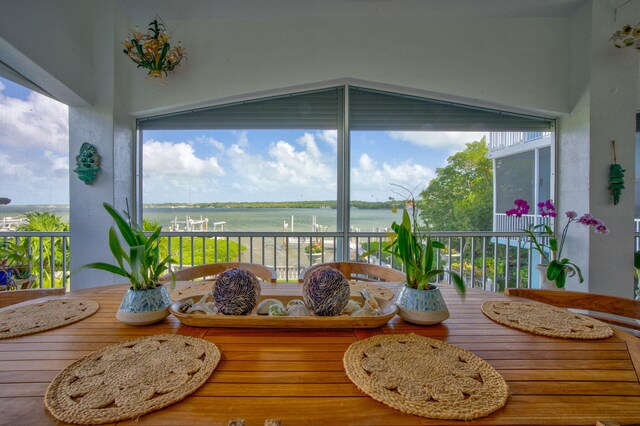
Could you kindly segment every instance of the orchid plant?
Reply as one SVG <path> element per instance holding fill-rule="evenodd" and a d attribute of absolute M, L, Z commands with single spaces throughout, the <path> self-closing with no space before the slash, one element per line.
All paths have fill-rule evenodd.
<path fill-rule="evenodd" d="M 571 223 L 576 222 L 588 227 L 593 226 L 596 233 L 607 234 L 609 231 L 603 221 L 587 213 L 579 217 L 575 211 L 566 211 L 567 222 L 558 236 L 550 226 L 546 224 L 531 225 L 522 231 L 527 233 L 534 245 L 534 249 L 539 252 L 544 262 L 547 266 L 546 275 L 549 280 L 554 281 L 558 288 L 565 288 L 566 278 L 577 274 L 581 284 L 584 280 L 579 266 L 562 257 L 562 253 L 567 233 Z M 505 212 L 506 216 L 520 218 L 521 216 L 529 213 L 530 207 L 525 200 L 519 199 L 514 202 L 516 207 Z M 557 214 L 552 199 L 537 204 L 540 216 L 556 218 Z M 546 244 L 541 241 L 548 240 Z"/>

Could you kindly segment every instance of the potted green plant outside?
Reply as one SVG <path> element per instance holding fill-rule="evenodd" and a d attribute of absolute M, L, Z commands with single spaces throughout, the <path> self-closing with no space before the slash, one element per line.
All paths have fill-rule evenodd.
<path fill-rule="evenodd" d="M 442 250 L 446 247 L 441 242 L 432 240 L 428 233 L 421 232 L 418 225 L 417 210 L 413 211 L 413 222 L 405 207 L 401 223 L 394 222 L 391 227 L 393 232 L 391 244 L 383 249 L 402 262 L 405 268 L 406 280 L 405 284 L 400 288 L 395 301 L 399 309 L 399 315 L 408 322 L 427 325 L 440 323 L 449 317 L 449 312 L 440 291 L 440 287 L 430 282 L 443 274 L 448 274 L 459 293 L 464 296 L 466 288 L 463 279 L 456 272 L 436 267 L 436 250 Z"/>
<path fill-rule="evenodd" d="M 29 249 L 29 241 L 26 237 L 19 242 L 7 241 L 0 243 L 0 285 L 9 288 L 23 289 L 28 288 L 31 282 L 31 255 Z"/>
<path fill-rule="evenodd" d="M 154 323 L 163 319 L 169 315 L 168 307 L 171 303 L 171 299 L 167 290 L 160 281 L 160 277 L 164 275 L 170 262 L 175 262 L 168 256 L 161 260 L 159 240 L 161 229 L 159 228 L 149 236 L 136 226 L 131 224 L 108 203 L 103 203 L 104 207 L 113 218 L 122 237 L 128 246 L 128 252 L 122 245 L 113 226 L 109 231 L 109 247 L 117 263 L 116 265 L 100 262 L 88 264 L 82 267 L 103 270 L 127 278 L 131 285 L 125 294 L 116 316 L 118 320 L 133 325 L 144 325 Z M 171 283 L 174 284 L 175 280 L 173 273 Z"/>

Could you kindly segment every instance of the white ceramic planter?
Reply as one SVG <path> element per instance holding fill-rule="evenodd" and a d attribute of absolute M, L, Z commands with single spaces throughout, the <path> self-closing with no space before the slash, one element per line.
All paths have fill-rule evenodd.
<path fill-rule="evenodd" d="M 398 314 L 405 320 L 414 324 L 427 325 L 437 324 L 449 318 L 450 315 L 438 286 L 432 286 L 430 289 L 422 290 L 413 289 L 403 285 L 397 294 L 395 302 L 398 306 Z"/>
<path fill-rule="evenodd" d="M 549 280 L 546 275 L 547 269 L 547 265 L 543 264 L 536 264 L 536 268 L 538 271 L 540 279 L 540 289 L 545 290 L 566 290 L 563 288 L 558 288 L 554 281 Z"/>
<path fill-rule="evenodd" d="M 160 285 L 152 289 L 135 291 L 130 287 L 123 298 L 115 319 L 130 325 L 147 325 L 160 321 L 169 315 L 169 306 L 171 303 L 171 299 L 167 290 L 164 286 Z"/>

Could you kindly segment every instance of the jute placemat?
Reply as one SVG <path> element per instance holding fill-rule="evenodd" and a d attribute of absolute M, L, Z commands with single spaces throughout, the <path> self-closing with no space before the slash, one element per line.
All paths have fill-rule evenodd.
<path fill-rule="evenodd" d="M 554 337 L 577 339 L 600 339 L 609 337 L 613 335 L 613 330 L 607 325 L 602 322 L 587 316 L 575 313 L 559 308 L 536 302 L 501 300 L 485 301 L 482 306 L 482 312 L 494 321 L 507 326 L 537 334 Z"/>
<path fill-rule="evenodd" d="M 180 289 L 177 289 L 171 293 L 172 300 L 179 300 L 183 298 L 190 297 L 201 296 L 208 293 L 211 293 L 215 281 L 199 281 L 199 282 L 181 287 Z"/>
<path fill-rule="evenodd" d="M 351 282 L 351 296 L 360 296 L 360 290 L 364 289 L 368 290 L 370 294 L 374 297 L 387 300 L 392 300 L 394 297 L 394 290 L 383 285 L 373 283 L 363 282 Z"/>
<path fill-rule="evenodd" d="M 34 303 L 0 312 L 0 339 L 15 337 L 36 333 L 67 325 L 83 319 L 95 313 L 99 308 L 98 303 L 88 300 L 61 298 L 38 303 Z"/>
<path fill-rule="evenodd" d="M 507 384 L 501 375 L 485 361 L 468 351 L 436 340 L 412 334 L 387 334 L 375 336 L 352 344 L 345 353 L 343 361 L 347 375 L 356 386 L 373 398 L 403 412 L 434 419 L 461 420 L 469 420 L 488 415 L 506 404 L 509 393 Z"/>
<path fill-rule="evenodd" d="M 162 408 L 181 400 L 199 388 L 209 377 L 221 359 L 220 351 L 214 344 L 201 339 L 186 336 L 166 334 L 146 337 L 109 346 L 82 358 L 64 369 L 50 384 L 45 397 L 45 405 L 54 417 L 63 422 L 82 424 L 101 424 L 134 418 Z"/>

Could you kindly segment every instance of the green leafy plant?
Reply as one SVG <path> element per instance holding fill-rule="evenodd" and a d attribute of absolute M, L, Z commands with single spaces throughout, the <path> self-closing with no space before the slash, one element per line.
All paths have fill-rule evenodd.
<path fill-rule="evenodd" d="M 313 242 L 312 244 L 305 246 L 304 250 L 308 255 L 311 251 L 312 254 L 318 254 L 322 253 L 322 246 L 321 244 L 317 242 Z"/>
<path fill-rule="evenodd" d="M 448 274 L 459 293 L 464 296 L 466 289 L 463 279 L 457 272 L 436 267 L 436 250 L 445 250 L 445 245 L 438 241 L 430 239 L 428 224 L 424 220 L 424 229 L 420 229 L 418 218 L 418 207 L 414 195 L 414 191 L 399 185 L 391 184 L 406 192 L 398 195 L 409 195 L 405 205 L 412 206 L 413 220 L 408 212 L 406 206 L 403 210 L 403 215 L 401 223 L 393 222 L 391 226 L 392 231 L 389 235 L 391 242 L 383 245 L 382 251 L 390 254 L 399 260 L 405 266 L 406 286 L 412 288 L 422 290 L 433 288 L 431 280 L 443 274 Z M 366 257 L 378 251 L 379 247 L 374 250 L 370 250 L 362 254 L 361 257 Z"/>
<path fill-rule="evenodd" d="M 123 247 L 113 227 L 109 229 L 109 247 L 117 262 L 117 265 L 100 262 L 88 264 L 82 267 L 102 270 L 125 277 L 130 281 L 133 290 L 145 290 L 155 288 L 159 283 L 160 277 L 165 274 L 169 263 L 175 262 L 169 255 L 161 260 L 159 240 L 161 229 L 157 228 L 149 237 L 136 226 L 131 224 L 108 203 L 103 203 L 104 207 L 113 218 L 122 237 L 128 246 L 128 253 Z M 175 282 L 175 278 L 172 272 L 172 287 Z"/>
<path fill-rule="evenodd" d="M 430 236 L 421 231 L 417 223 L 417 213 L 414 208 L 414 218 L 412 222 L 408 210 L 404 209 L 401 223 L 393 222 L 391 226 L 393 233 L 391 237 L 391 243 L 382 250 L 391 254 L 404 264 L 406 277 L 406 285 L 411 288 L 424 290 L 431 288 L 430 280 L 442 274 L 449 274 L 453 283 L 460 294 L 464 295 L 466 288 L 463 280 L 459 274 L 453 271 L 434 267 L 436 262 L 435 250 L 444 250 L 445 246 L 441 242 L 432 240 Z"/>
<path fill-rule="evenodd" d="M 14 276 L 17 278 L 23 278 L 28 277 L 31 273 L 31 255 L 29 251 L 29 241 L 27 238 L 23 238 L 20 242 L 7 241 L 0 243 L 0 260 L 2 260 L 2 269 L 7 270 L 13 270 Z"/>
<path fill-rule="evenodd" d="M 0 244 L 0 259 L 6 259 L 9 266 L 28 266 L 31 261 L 31 256 L 29 252 L 29 240 L 25 238 L 18 243 L 10 241 L 7 241 Z"/>

